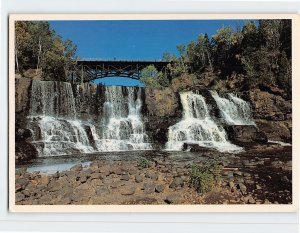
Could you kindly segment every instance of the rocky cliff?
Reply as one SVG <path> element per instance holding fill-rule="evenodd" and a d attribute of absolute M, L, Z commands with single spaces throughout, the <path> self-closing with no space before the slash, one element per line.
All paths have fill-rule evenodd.
<path fill-rule="evenodd" d="M 245 97 L 250 103 L 252 107 L 252 113 L 258 128 L 265 132 L 269 140 L 289 142 L 293 141 L 292 140 L 292 100 L 285 99 L 283 94 L 279 91 L 275 92 L 270 90 L 271 91 L 263 91 L 259 89 L 255 89 L 246 93 L 245 92 Z"/>
<path fill-rule="evenodd" d="M 174 91 L 170 88 L 166 88 L 162 90 L 158 89 L 151 89 L 145 88 L 145 97 L 146 113 L 145 118 L 146 126 L 146 130 L 150 136 L 153 142 L 159 145 L 163 145 L 167 142 L 167 138 L 168 128 L 176 123 L 181 119 L 182 115 L 182 107 L 180 101 L 179 93 Z"/>
<path fill-rule="evenodd" d="M 228 138 L 234 141 L 249 141 L 265 143 L 267 139 L 277 141 L 292 142 L 292 101 L 286 99 L 283 93 L 279 91 L 255 89 L 247 92 L 239 93 L 242 98 L 248 101 L 251 105 L 253 116 L 257 127 L 226 127 L 228 134 Z M 179 92 L 183 90 L 179 86 L 179 80 L 173 82 L 170 88 L 160 89 L 154 89 L 148 88 L 142 89 L 142 98 L 143 104 L 142 108 L 143 120 L 147 134 L 149 135 L 151 141 L 161 149 L 167 141 L 168 128 L 178 122 L 182 117 L 182 109 Z M 82 120 L 97 121 L 102 117 L 103 111 L 103 104 L 105 100 L 105 86 L 89 84 L 85 83 L 80 85 L 72 85 L 73 95 L 74 95 L 77 118 Z M 22 148 L 25 142 L 29 143 L 31 138 L 26 129 L 26 119 L 29 114 L 32 79 L 24 78 L 16 78 L 15 87 L 16 137 L 17 148 Z M 212 115 L 216 118 L 220 118 L 219 113 L 215 103 L 208 91 L 199 86 L 194 88 L 207 99 L 206 100 L 211 107 Z M 36 152 L 32 151 L 27 160 L 36 156 Z M 192 80 L 185 88 L 191 90 Z M 25 155 L 21 154 L 18 157 L 26 160 Z M 127 92 L 124 88 L 124 96 Z M 263 134 L 267 136 L 267 138 Z"/>

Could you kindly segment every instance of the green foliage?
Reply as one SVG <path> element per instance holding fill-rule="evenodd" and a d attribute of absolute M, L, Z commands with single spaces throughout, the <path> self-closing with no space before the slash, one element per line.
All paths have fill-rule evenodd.
<path fill-rule="evenodd" d="M 27 69 L 35 69 L 37 74 L 40 69 L 42 72 L 42 78 L 45 80 L 49 80 L 68 81 L 71 74 L 75 69 L 76 54 L 76 46 L 69 40 L 63 41 L 50 27 L 49 23 L 46 21 L 17 21 L 15 25 L 16 39 L 15 48 L 16 72 L 23 74 Z"/>
<path fill-rule="evenodd" d="M 157 88 L 165 87 L 169 86 L 170 82 L 166 74 L 162 73 L 163 72 L 158 72 L 154 66 L 155 65 L 150 65 L 146 67 L 141 71 L 141 76 L 140 80 L 143 82 L 146 87 Z"/>
<path fill-rule="evenodd" d="M 145 168 L 149 168 L 150 166 L 150 161 L 144 158 L 141 158 L 138 162 L 138 167 Z"/>
<path fill-rule="evenodd" d="M 200 34 L 197 41 L 192 41 L 186 46 L 183 45 L 177 46 L 180 56 L 178 60 L 171 65 L 170 69 L 173 79 L 185 73 L 195 74 L 199 80 L 209 74 L 214 74 L 217 78 L 212 84 L 216 88 L 224 89 L 225 81 L 236 74 L 245 76 L 245 83 L 239 86 L 244 89 L 242 90 L 259 87 L 262 83 L 272 86 L 276 86 L 284 90 L 291 96 L 291 20 L 260 20 L 256 22 L 250 21 L 245 23 L 242 29 L 237 28 L 235 31 L 232 27 L 222 27 L 210 38 L 205 34 Z"/>
<path fill-rule="evenodd" d="M 220 178 L 220 172 L 221 166 L 215 161 L 208 161 L 200 165 L 193 164 L 191 170 L 190 174 L 190 178 L 191 186 L 195 188 L 197 192 L 201 193 L 205 193 L 213 190 L 216 186 Z"/>
<path fill-rule="evenodd" d="M 177 61 L 178 60 L 176 56 L 176 55 L 168 53 L 169 52 L 164 52 L 162 57 L 162 61 L 172 62 L 173 61 Z"/>
<path fill-rule="evenodd" d="M 195 73 L 201 74 L 204 70 L 208 70 L 212 72 L 214 70 L 213 63 L 212 50 L 212 46 L 207 34 L 200 34 L 197 42 L 191 42 L 188 46 L 187 55 L 190 62 L 191 70 Z"/>
<path fill-rule="evenodd" d="M 238 87 L 243 90 L 259 87 L 262 84 L 278 87 L 286 91 L 291 98 L 291 20 L 284 19 L 247 21 L 242 28 L 224 27 L 220 28 L 211 38 L 206 34 L 200 34 L 197 40 L 193 41 L 186 45 L 182 44 L 177 46 L 178 56 L 168 53 L 163 53 L 162 60 L 170 62 L 166 70 L 162 72 L 157 71 L 153 65 L 144 68 L 141 73 L 141 80 L 147 87 L 158 88 L 168 87 L 173 79 L 182 77 L 186 75 L 192 75 L 198 78 L 194 83 L 207 84 L 207 77 L 216 77 L 213 82 L 209 81 L 210 88 L 223 89 L 226 85 L 227 80 L 236 75 L 243 76 L 244 83 Z M 36 70 L 36 74 L 42 75 L 42 79 L 51 80 L 68 81 L 71 76 L 72 72 L 76 72 L 76 47 L 70 40 L 64 41 L 51 29 L 48 21 L 17 21 L 15 25 L 16 38 L 15 45 L 16 72 L 23 74 L 28 70 Z"/>

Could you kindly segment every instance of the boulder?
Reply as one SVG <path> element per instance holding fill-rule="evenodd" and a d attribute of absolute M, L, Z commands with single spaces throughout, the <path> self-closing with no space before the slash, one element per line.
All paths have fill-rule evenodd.
<path fill-rule="evenodd" d="M 15 147 L 15 157 L 16 163 L 18 163 L 26 161 L 37 158 L 38 156 L 38 152 L 34 146 L 30 143 L 22 141 L 23 142 L 16 142 Z"/>
<path fill-rule="evenodd" d="M 123 195 L 132 195 L 134 194 L 136 189 L 135 186 L 131 185 L 132 186 L 125 186 L 120 189 L 120 193 Z"/>
<path fill-rule="evenodd" d="M 160 193 L 162 193 L 164 190 L 164 185 L 160 184 L 161 185 L 157 185 L 155 189 L 155 192 Z"/>
<path fill-rule="evenodd" d="M 184 185 L 183 179 L 180 177 L 175 177 L 169 187 L 173 189 L 177 189 L 183 187 Z"/>
<path fill-rule="evenodd" d="M 183 202 L 184 201 L 181 195 L 179 194 L 173 193 L 175 194 L 171 194 L 166 197 L 165 202 L 168 204 L 179 204 Z"/>
<path fill-rule="evenodd" d="M 32 137 L 32 132 L 28 129 L 20 128 L 16 128 L 15 131 L 15 141 L 19 142 L 20 141 L 26 141 L 24 140 L 28 139 Z"/>
<path fill-rule="evenodd" d="M 135 178 L 136 183 L 141 183 L 143 180 L 142 176 L 138 175 L 136 175 Z"/>
<path fill-rule="evenodd" d="M 155 192 L 155 189 L 156 187 L 154 183 L 144 183 L 143 188 L 142 188 L 146 194 L 151 194 Z"/>
<path fill-rule="evenodd" d="M 253 142 L 262 143 L 267 143 L 268 141 L 268 139 L 265 133 L 259 130 L 258 129 L 256 126 L 252 125 L 232 125 L 228 126 L 224 126 L 228 136 L 228 139 L 236 143 L 249 143 Z"/>

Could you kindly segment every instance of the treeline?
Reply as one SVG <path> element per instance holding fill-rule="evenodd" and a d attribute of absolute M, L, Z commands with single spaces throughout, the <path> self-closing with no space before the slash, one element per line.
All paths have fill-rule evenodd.
<path fill-rule="evenodd" d="M 292 71 L 291 66 L 291 20 L 286 20 L 262 20 L 246 22 L 242 28 L 222 27 L 211 38 L 206 34 L 199 35 L 198 40 L 193 41 L 186 45 L 177 45 L 179 56 L 167 53 L 163 54 L 163 60 L 173 62 L 169 69 L 169 75 L 168 77 L 158 73 L 158 80 L 151 83 L 161 87 L 170 85 L 171 80 L 184 74 L 192 75 L 198 81 L 212 77 L 211 86 L 217 89 L 224 88 L 226 80 L 234 78 L 242 80 L 240 84 L 240 90 L 247 90 L 255 87 L 266 86 L 273 86 L 278 87 L 284 90 L 291 96 L 291 75 Z M 147 86 L 150 83 L 149 78 L 143 77 Z"/>
<path fill-rule="evenodd" d="M 22 75 L 29 70 L 35 71 L 35 75 L 45 80 L 68 81 L 72 73 L 76 67 L 76 47 L 71 40 L 64 40 L 52 29 L 47 21 L 17 21 L 15 24 L 15 72 Z"/>

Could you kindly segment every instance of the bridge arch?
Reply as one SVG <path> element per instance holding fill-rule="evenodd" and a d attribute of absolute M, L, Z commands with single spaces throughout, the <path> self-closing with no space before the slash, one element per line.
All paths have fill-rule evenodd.
<path fill-rule="evenodd" d="M 141 74 L 142 69 L 152 64 L 158 71 L 166 72 L 167 65 L 172 62 L 160 61 L 140 61 L 118 60 L 78 60 L 77 63 L 78 70 L 79 75 L 75 75 L 73 74 L 72 78 L 73 82 L 82 82 L 80 83 L 89 82 L 98 79 L 110 77 L 122 77 L 129 78 L 137 80 L 140 80 Z"/>

